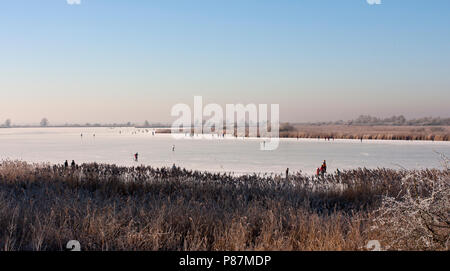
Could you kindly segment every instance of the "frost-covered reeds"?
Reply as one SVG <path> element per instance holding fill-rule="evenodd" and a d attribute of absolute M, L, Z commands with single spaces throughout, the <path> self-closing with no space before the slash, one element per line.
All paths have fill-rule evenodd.
<path fill-rule="evenodd" d="M 236 175 L 193 171 L 179 168 L 119 167 L 114 165 L 84 164 L 73 168 L 56 165 L 3 161 L 0 165 L 0 250 L 63 250 L 68 240 L 78 240 L 83 250 L 356 250 L 364 248 L 368 240 L 379 240 L 384 249 L 447 249 L 448 227 L 448 189 L 449 169 L 406 170 L 381 169 L 356 169 L 318 177 L 296 173 L 289 176 L 265 175 Z M 436 221 L 436 236 L 414 230 L 422 225 L 415 206 L 434 214 L 435 206 L 440 206 L 436 215 L 445 219 Z M 410 218 L 407 224 L 400 224 L 405 218 Z"/>

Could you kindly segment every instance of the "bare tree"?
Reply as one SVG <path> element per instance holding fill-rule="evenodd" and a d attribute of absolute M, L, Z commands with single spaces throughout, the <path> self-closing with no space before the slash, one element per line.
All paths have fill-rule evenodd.
<path fill-rule="evenodd" d="M 47 127 L 49 122 L 48 123 L 48 119 L 47 118 L 43 118 L 40 123 L 40 126 L 43 127 Z"/>

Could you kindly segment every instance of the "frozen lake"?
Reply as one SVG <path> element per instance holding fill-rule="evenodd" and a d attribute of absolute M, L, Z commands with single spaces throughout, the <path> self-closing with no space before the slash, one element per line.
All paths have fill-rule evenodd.
<path fill-rule="evenodd" d="M 450 158 L 450 142 L 400 141 L 373 141 L 339 140 L 329 141 L 313 139 L 280 139 L 279 149 L 272 151 L 263 151 L 259 150 L 260 139 L 236 139 L 232 138 L 218 139 L 193 139 L 189 137 L 177 140 L 168 134 L 157 134 L 153 136 L 150 129 L 120 128 L 13 128 L 9 129 L 0 129 L 0 160 L 19 160 L 34 162 L 62 163 L 66 160 L 74 160 L 78 163 L 87 162 L 110 163 L 129 166 L 142 164 L 157 167 L 176 165 L 190 169 L 242 173 L 284 173 L 287 167 L 292 172 L 301 170 L 311 175 L 323 160 L 327 160 L 329 172 L 338 169 L 348 169 L 360 167 L 375 168 L 379 167 L 400 168 L 441 168 L 440 156 L 435 152 L 440 152 Z M 139 152 L 139 162 L 135 162 L 132 155 Z M 176 151 L 171 151 L 174 144 Z"/>

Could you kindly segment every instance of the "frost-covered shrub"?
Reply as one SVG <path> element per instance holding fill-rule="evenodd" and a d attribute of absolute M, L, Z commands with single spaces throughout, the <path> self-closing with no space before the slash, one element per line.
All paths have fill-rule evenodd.
<path fill-rule="evenodd" d="M 372 230 L 381 236 L 382 242 L 385 249 L 397 249 L 406 248 L 416 250 L 449 250 L 450 246 L 450 174 L 448 166 L 448 158 L 443 156 L 445 174 L 436 179 L 425 179 L 418 180 L 412 176 L 405 177 L 403 185 L 405 189 L 403 195 L 398 198 L 392 197 L 384 197 L 381 206 L 375 213 L 374 224 Z"/>

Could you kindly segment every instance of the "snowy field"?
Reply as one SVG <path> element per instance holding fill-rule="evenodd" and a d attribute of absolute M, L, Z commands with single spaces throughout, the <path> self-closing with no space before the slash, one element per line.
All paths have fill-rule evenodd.
<path fill-rule="evenodd" d="M 244 173 L 284 173 L 287 167 L 292 172 L 301 170 L 308 174 L 314 173 L 316 168 L 320 166 L 323 160 L 327 160 L 329 172 L 338 169 L 350 169 L 360 167 L 375 168 L 379 167 L 398 168 L 441 168 L 441 160 L 438 152 L 450 157 L 450 142 L 400 141 L 379 141 L 339 140 L 329 141 L 313 139 L 281 139 L 279 147 L 276 151 L 259 151 L 260 139 L 225 138 L 199 139 L 188 137 L 176 140 L 169 134 L 153 134 L 151 129 L 117 128 L 15 128 L 12 129 L 0 129 L 0 160 L 21 160 L 31 162 L 39 162 L 62 163 L 66 160 L 74 160 L 78 163 L 87 162 L 110 163 L 129 166 L 146 165 L 158 167 L 175 165 L 191 169 L 225 172 Z M 139 162 L 135 162 L 132 155 L 139 152 Z M 176 151 L 171 151 L 174 144 Z"/>

